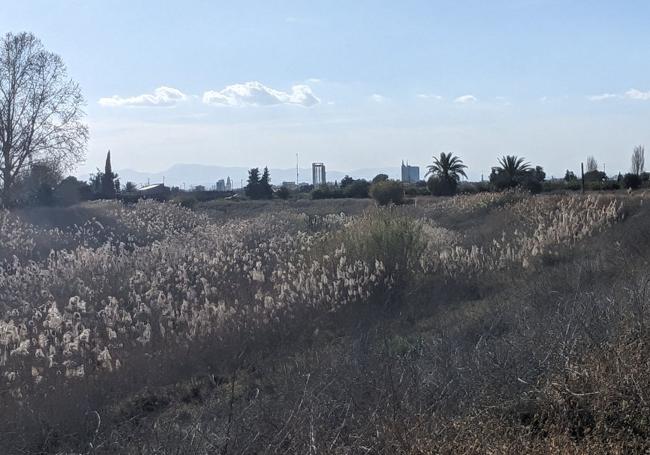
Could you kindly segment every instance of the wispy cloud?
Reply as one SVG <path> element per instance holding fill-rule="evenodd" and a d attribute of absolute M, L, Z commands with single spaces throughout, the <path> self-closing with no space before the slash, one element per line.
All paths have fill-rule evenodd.
<path fill-rule="evenodd" d="M 465 104 L 473 103 L 478 101 L 478 98 L 473 95 L 469 94 L 461 96 L 460 96 L 454 99 L 455 104 L 456 103 Z"/>
<path fill-rule="evenodd" d="M 610 93 L 604 93 L 602 94 L 589 96 L 586 98 L 590 101 L 595 101 L 595 102 L 608 100 L 609 99 L 616 98 L 619 96 L 618 95 Z"/>
<path fill-rule="evenodd" d="M 374 93 L 376 94 L 372 94 L 370 97 L 371 100 L 377 103 L 382 103 L 388 100 L 387 99 L 385 96 L 378 94 Z"/>
<path fill-rule="evenodd" d="M 595 102 L 604 101 L 612 99 L 623 99 L 643 101 L 650 101 L 650 91 L 642 91 L 633 88 L 621 94 L 611 93 L 605 93 L 597 95 L 588 96 L 587 99 Z"/>
<path fill-rule="evenodd" d="M 107 107 L 167 107 L 175 105 L 179 102 L 186 100 L 187 96 L 179 90 L 174 88 L 161 86 L 149 94 L 145 94 L 129 97 L 124 97 L 117 95 L 110 97 L 99 98 L 98 104 Z"/>
<path fill-rule="evenodd" d="M 625 97 L 629 99 L 646 101 L 650 99 L 650 91 L 643 92 L 639 90 L 635 89 L 631 89 L 626 92 L 625 93 Z"/>
<path fill-rule="evenodd" d="M 286 92 L 270 88 L 257 81 L 252 81 L 239 84 L 230 85 L 219 91 L 205 91 L 202 98 L 203 103 L 210 105 L 233 106 L 233 107 L 254 106 L 293 105 L 299 106 L 310 107 L 320 103 L 320 99 L 314 95 L 311 88 L 307 85 L 294 85 L 290 92 Z"/>
<path fill-rule="evenodd" d="M 439 101 L 443 99 L 443 97 L 439 95 L 433 94 L 424 93 L 421 93 L 416 95 L 416 97 L 420 99 L 429 99 Z"/>

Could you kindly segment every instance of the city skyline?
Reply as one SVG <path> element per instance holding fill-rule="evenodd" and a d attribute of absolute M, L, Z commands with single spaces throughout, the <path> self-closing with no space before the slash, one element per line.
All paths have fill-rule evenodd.
<path fill-rule="evenodd" d="M 76 169 L 77 176 L 94 171 L 110 147 L 120 167 L 156 173 L 178 163 L 252 167 L 259 164 L 285 168 L 293 167 L 296 152 L 304 162 L 325 161 L 330 169 L 350 170 L 367 166 L 393 168 L 396 153 L 423 167 L 442 151 L 458 154 L 468 166 L 470 180 L 486 175 L 501 155 L 519 155 L 557 177 L 567 169 L 576 171 L 588 155 L 594 155 L 613 174 L 627 171 L 633 146 L 650 143 L 650 87 L 645 76 L 650 66 L 647 31 L 643 20 L 650 12 L 650 4 L 638 1 L 627 2 L 625 8 L 606 2 L 563 2 L 552 0 L 437 2 L 411 1 L 402 8 L 391 2 L 323 3 L 282 2 L 275 5 L 255 1 L 245 4 L 254 14 L 242 14 L 241 6 L 197 0 L 160 9 L 152 1 L 99 3 L 73 0 L 55 3 L 37 0 L 4 4 L 0 27 L 5 32 L 31 31 L 65 61 L 70 76 L 79 82 L 85 97 L 90 139 L 86 163 Z"/>

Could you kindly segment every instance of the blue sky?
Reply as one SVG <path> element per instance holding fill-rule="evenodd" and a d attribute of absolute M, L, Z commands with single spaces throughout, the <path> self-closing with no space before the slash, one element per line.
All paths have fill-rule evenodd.
<path fill-rule="evenodd" d="M 179 162 L 242 166 L 292 167 L 299 152 L 302 162 L 323 161 L 332 169 L 345 170 L 373 167 L 396 167 L 402 159 L 425 166 L 440 151 L 453 151 L 464 159 L 474 179 L 488 173 L 498 156 L 517 153 L 556 176 L 575 168 L 591 153 L 611 171 L 627 171 L 633 146 L 650 143 L 650 27 L 650 2 L 564 1 L 545 0 L 440 1 L 182 1 L 1 1 L 0 6 L 0 32 L 31 30 L 66 61 L 71 77 L 79 81 L 85 94 L 91 135 L 87 160 L 77 171 L 81 173 L 101 166 L 106 149 L 111 149 L 115 167 L 157 171 Z"/>

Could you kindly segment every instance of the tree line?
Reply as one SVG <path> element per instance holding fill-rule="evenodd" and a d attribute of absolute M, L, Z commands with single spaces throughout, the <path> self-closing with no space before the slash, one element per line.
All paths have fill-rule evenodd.
<path fill-rule="evenodd" d="M 46 50 L 38 38 L 30 33 L 7 33 L 0 41 L 0 205 L 7 206 L 36 204 L 46 205 L 61 201 L 66 203 L 93 198 L 115 198 L 121 190 L 118 177 L 112 170 L 109 151 L 103 172 L 98 170 L 91 178 L 89 183 L 79 181 L 73 177 L 62 178 L 65 172 L 82 160 L 85 155 L 89 132 L 84 121 L 84 100 L 78 83 L 68 77 L 66 66 L 58 55 Z M 490 191 L 518 187 L 535 193 L 542 190 L 546 175 L 541 166 L 532 166 L 522 156 L 503 156 L 492 169 L 489 179 Z M 564 181 L 570 186 L 600 185 L 601 189 L 612 187 L 637 188 L 649 179 L 645 169 L 644 147 L 639 145 L 633 151 L 631 171 L 613 182 L 600 170 L 594 157 L 587 158 L 586 172 L 579 177 L 567 170 Z M 435 195 L 452 195 L 457 193 L 462 178 L 467 179 L 466 166 L 460 158 L 450 153 L 440 153 L 432 162 L 425 177 L 430 176 L 426 182 L 418 182 L 415 189 L 407 187 L 407 191 L 426 192 Z M 397 197 L 399 182 L 392 181 L 383 173 L 371 181 L 346 177 L 334 185 L 313 188 L 311 198 L 367 197 L 381 193 L 392 194 L 391 198 Z M 252 168 L 249 173 L 245 194 L 251 199 L 271 199 L 274 195 L 268 168 Z M 274 194 L 282 198 L 290 197 L 288 188 L 280 188 Z M 127 182 L 126 191 L 134 191 L 134 185 Z"/>

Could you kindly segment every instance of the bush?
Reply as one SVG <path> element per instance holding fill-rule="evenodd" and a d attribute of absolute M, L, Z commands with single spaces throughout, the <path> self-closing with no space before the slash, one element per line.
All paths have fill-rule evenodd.
<path fill-rule="evenodd" d="M 420 260 L 426 249 L 426 241 L 423 234 L 423 225 L 419 222 L 401 212 L 401 207 L 392 209 L 372 210 L 366 213 L 341 233 L 343 237 L 342 242 L 351 258 L 371 264 L 378 260 L 386 267 L 386 274 L 394 280 L 393 287 L 397 289 L 403 289 L 408 279 L 420 271 Z"/>
<path fill-rule="evenodd" d="M 524 190 L 529 192 L 532 194 L 538 194 L 542 192 L 543 186 L 542 182 L 538 179 L 531 175 L 527 174 L 518 179 L 518 186 Z"/>
<path fill-rule="evenodd" d="M 288 188 L 284 186 L 281 186 L 276 192 L 277 197 L 281 199 L 286 200 L 289 198 L 290 194 L 290 192 Z"/>
<path fill-rule="evenodd" d="M 428 188 L 431 194 L 435 196 L 451 196 L 457 193 L 458 182 L 452 178 L 446 178 L 442 177 L 432 176 L 427 183 Z"/>
<path fill-rule="evenodd" d="M 370 183 L 367 181 L 362 179 L 360 180 L 356 180 L 346 186 L 344 190 L 345 197 L 354 198 L 367 198 L 369 195 Z"/>
<path fill-rule="evenodd" d="M 193 209 L 196 205 L 198 201 L 196 197 L 192 196 L 178 196 L 173 199 L 173 203 L 174 202 L 180 205 L 181 207 L 189 209 Z"/>
<path fill-rule="evenodd" d="M 380 205 L 397 204 L 401 204 L 404 198 L 404 191 L 400 182 L 392 180 L 387 180 L 373 184 L 370 188 L 370 196 Z"/>
<path fill-rule="evenodd" d="M 627 173 L 623 178 L 623 187 L 626 189 L 637 189 L 641 186 L 642 182 L 642 180 L 640 176 L 636 174 L 631 173 Z"/>
<path fill-rule="evenodd" d="M 314 189 L 311 193 L 311 198 L 315 200 L 320 199 L 336 199 L 343 198 L 344 194 L 342 190 L 338 189 L 332 189 L 329 187 L 324 185 Z"/>

